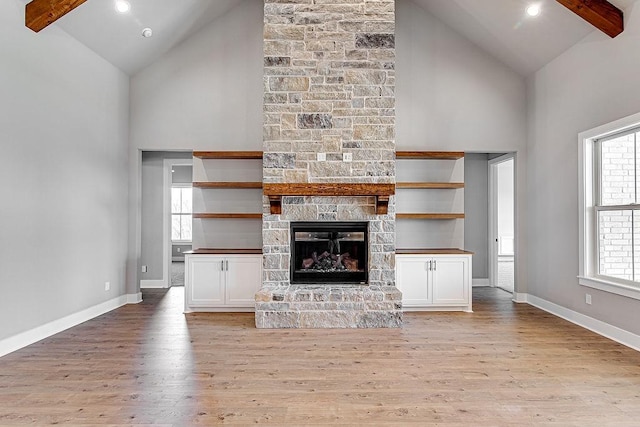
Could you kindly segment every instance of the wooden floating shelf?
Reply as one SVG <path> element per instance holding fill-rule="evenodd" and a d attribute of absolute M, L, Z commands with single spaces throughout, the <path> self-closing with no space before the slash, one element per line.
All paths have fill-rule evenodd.
<path fill-rule="evenodd" d="M 464 188 L 464 182 L 453 182 L 449 183 L 441 182 L 399 182 L 396 184 L 396 188 L 401 189 L 455 189 Z"/>
<path fill-rule="evenodd" d="M 270 204 L 270 213 L 273 215 L 278 215 L 282 213 L 282 196 L 375 196 L 376 200 L 376 214 L 380 215 L 384 215 L 388 213 L 388 207 L 390 196 L 395 194 L 395 184 L 348 183 L 301 183 L 291 184 L 265 183 L 263 186 L 264 195 L 268 196 Z"/>
<path fill-rule="evenodd" d="M 263 151 L 194 151 L 192 156 L 204 159 L 263 159 Z"/>
<path fill-rule="evenodd" d="M 457 160 L 464 157 L 464 152 L 452 151 L 396 151 L 396 159 L 424 159 L 447 160 Z"/>
<path fill-rule="evenodd" d="M 465 215 L 464 213 L 396 213 L 396 219 L 426 219 L 445 220 L 460 219 L 464 219 Z"/>
<path fill-rule="evenodd" d="M 262 182 L 193 182 L 193 187 L 200 188 L 212 188 L 210 189 L 217 188 L 217 189 L 224 188 L 253 188 L 258 189 L 262 188 Z"/>
<path fill-rule="evenodd" d="M 194 219 L 261 219 L 263 214 L 259 213 L 194 213 L 193 216 Z"/>

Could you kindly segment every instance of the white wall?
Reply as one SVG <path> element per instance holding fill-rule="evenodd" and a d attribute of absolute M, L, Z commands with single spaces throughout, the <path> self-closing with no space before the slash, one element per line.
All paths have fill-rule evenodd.
<path fill-rule="evenodd" d="M 0 142 L 2 165 L 0 169 L 0 264 L 0 340 L 43 325 L 125 294 L 125 265 L 127 249 L 128 143 L 128 77 L 55 26 L 36 34 L 24 27 L 24 1 L 6 0 L 0 3 Z M 112 290 L 105 292 L 105 281 L 110 281 Z"/>
<path fill-rule="evenodd" d="M 497 229 L 498 237 L 501 242 L 505 239 L 513 238 L 514 234 L 514 184 L 513 180 L 514 172 L 514 160 L 508 160 L 498 164 L 496 168 L 497 188 L 497 211 L 498 220 Z M 508 248 L 503 249 L 508 250 Z"/>
<path fill-rule="evenodd" d="M 396 10 L 396 47 L 397 51 L 396 106 L 396 138 L 398 150 L 453 150 L 480 153 L 503 152 L 516 152 L 517 194 L 516 219 L 518 231 L 516 287 L 519 292 L 526 292 L 526 251 L 525 220 L 527 199 L 525 194 L 526 126 L 526 87 L 524 79 L 431 15 L 420 6 L 409 0 L 398 0 Z M 470 196 L 465 188 L 465 201 Z M 486 262 L 479 258 L 480 263 Z"/>
<path fill-rule="evenodd" d="M 465 249 L 473 252 L 472 275 L 473 279 L 489 279 L 488 241 L 489 239 L 488 230 L 489 221 L 488 216 L 489 203 L 488 196 L 488 154 L 465 154 L 465 208 L 464 235 Z"/>
<path fill-rule="evenodd" d="M 529 260 L 528 293 L 640 335 L 640 301 L 634 300 L 579 286 L 576 278 L 578 271 L 578 133 L 632 114 L 640 112 L 640 48 L 640 6 L 636 3 L 632 10 L 626 10 L 625 31 L 614 39 L 595 31 L 528 79 L 529 119 L 529 133 L 527 167 L 528 175 L 529 219 L 528 224 Z M 584 303 L 587 290 L 592 296 L 593 303 L 590 307 Z"/>
<path fill-rule="evenodd" d="M 133 77 L 131 83 L 131 161 L 130 165 L 131 183 L 130 237 L 129 250 L 130 257 L 127 279 L 130 292 L 135 292 L 139 284 L 141 211 L 140 202 L 140 150 L 262 150 L 263 53 L 262 49 L 263 1 L 246 0 L 164 55 L 161 59 Z"/>

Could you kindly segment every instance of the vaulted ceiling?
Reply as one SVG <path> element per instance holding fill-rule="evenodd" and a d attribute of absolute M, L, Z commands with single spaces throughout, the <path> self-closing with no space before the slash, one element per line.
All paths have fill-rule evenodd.
<path fill-rule="evenodd" d="M 170 49 L 184 40 L 243 1 L 262 1 L 264 0 L 129 0 L 132 6 L 130 14 L 115 13 L 113 0 L 90 0 L 59 20 L 55 24 L 128 74 L 133 75 L 153 62 Z M 397 0 L 414 2 L 505 64 L 524 76 L 531 74 L 589 34 L 597 29 L 554 0 L 536 0 L 542 7 L 541 15 L 533 19 L 524 12 L 530 0 Z M 616 6 L 624 11 L 634 6 L 635 0 L 609 0 Z M 153 38 L 143 38 L 140 32 L 147 27 L 153 28 Z M 73 2 L 84 3 L 79 0 Z"/>

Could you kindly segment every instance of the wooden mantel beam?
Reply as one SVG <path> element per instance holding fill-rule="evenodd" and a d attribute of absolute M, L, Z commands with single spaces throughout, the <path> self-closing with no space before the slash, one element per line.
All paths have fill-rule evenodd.
<path fill-rule="evenodd" d="M 38 32 L 54 22 L 77 7 L 88 1 L 86 0 L 32 0 L 25 6 L 25 25 L 35 32 Z"/>
<path fill-rule="evenodd" d="M 555 0 L 606 34 L 613 38 L 623 32 L 624 28 L 623 12 L 608 1 L 604 0 Z"/>

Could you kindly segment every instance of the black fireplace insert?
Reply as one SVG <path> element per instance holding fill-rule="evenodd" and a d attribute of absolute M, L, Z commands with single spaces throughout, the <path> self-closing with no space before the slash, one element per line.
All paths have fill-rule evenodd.
<path fill-rule="evenodd" d="M 291 222 L 291 284 L 327 283 L 344 284 L 368 284 L 368 222 Z"/>

